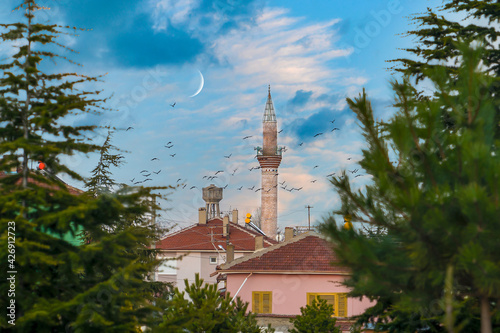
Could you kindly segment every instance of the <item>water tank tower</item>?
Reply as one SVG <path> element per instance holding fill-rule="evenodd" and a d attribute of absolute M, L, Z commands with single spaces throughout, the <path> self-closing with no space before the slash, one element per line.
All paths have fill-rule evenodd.
<path fill-rule="evenodd" d="M 212 184 L 202 189 L 202 195 L 203 199 L 206 203 L 207 219 L 215 218 L 216 217 L 220 217 L 220 213 L 219 204 L 223 197 L 223 189 L 215 186 L 216 185 Z"/>

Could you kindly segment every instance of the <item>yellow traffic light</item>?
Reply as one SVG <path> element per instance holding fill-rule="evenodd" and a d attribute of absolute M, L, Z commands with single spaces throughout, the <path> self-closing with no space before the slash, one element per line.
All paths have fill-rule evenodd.
<path fill-rule="evenodd" d="M 247 213 L 246 216 L 245 223 L 249 223 L 251 222 L 251 218 L 253 216 L 249 213 Z"/>
<path fill-rule="evenodd" d="M 346 214 L 344 217 L 344 229 L 348 229 L 346 230 L 352 229 L 352 227 L 353 227 L 351 222 L 352 218 L 353 217 L 349 214 Z"/>

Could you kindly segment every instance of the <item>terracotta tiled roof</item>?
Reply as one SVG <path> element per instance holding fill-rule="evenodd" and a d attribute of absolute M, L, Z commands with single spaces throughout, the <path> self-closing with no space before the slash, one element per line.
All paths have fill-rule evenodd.
<path fill-rule="evenodd" d="M 331 264 L 339 261 L 332 249 L 332 245 L 322 238 L 320 235 L 313 232 L 308 232 L 287 241 L 243 257 L 237 259 L 230 263 L 221 266 L 219 272 L 223 273 L 234 272 L 302 272 L 325 273 L 334 273 L 349 274 L 349 269 Z"/>
<path fill-rule="evenodd" d="M 77 195 L 81 194 L 84 192 L 82 190 L 78 189 L 67 184 L 60 179 L 56 176 L 52 175 L 49 176 L 55 179 L 51 182 L 58 182 L 66 188 L 70 194 Z M 45 183 L 35 179 L 32 177 L 28 176 L 28 184 L 34 184 L 40 187 L 42 187 L 48 189 L 52 189 L 56 190 L 60 189 L 54 184 L 55 185 Z M 0 172 L 0 179 L 8 176 L 9 175 L 4 172 Z M 22 182 L 22 178 L 21 178 L 16 181 L 17 185 L 21 186 Z"/>
<path fill-rule="evenodd" d="M 166 236 L 156 244 L 156 249 L 171 250 L 210 250 L 215 251 L 214 244 L 216 248 L 220 244 L 225 250 L 227 238 L 223 236 L 223 220 L 216 218 L 207 222 L 207 224 L 196 224 Z M 255 237 L 261 235 L 256 232 L 245 228 L 234 223 L 230 223 L 229 232 L 229 242 L 234 245 L 236 251 L 255 251 Z M 268 247 L 278 242 L 264 236 L 264 247 Z"/>

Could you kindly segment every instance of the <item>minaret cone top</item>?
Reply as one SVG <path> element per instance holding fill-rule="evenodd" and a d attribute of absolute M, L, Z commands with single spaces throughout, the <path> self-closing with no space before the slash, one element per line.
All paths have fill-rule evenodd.
<path fill-rule="evenodd" d="M 270 86 L 269 84 L 268 91 L 268 98 L 266 104 L 265 110 L 263 118 L 263 122 L 277 122 L 276 117 L 270 91 Z"/>

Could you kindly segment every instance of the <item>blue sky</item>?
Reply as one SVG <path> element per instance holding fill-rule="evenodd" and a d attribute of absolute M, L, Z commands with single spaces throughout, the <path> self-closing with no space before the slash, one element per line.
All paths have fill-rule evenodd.
<path fill-rule="evenodd" d="M 416 27 L 409 25 L 408 16 L 442 4 L 439 0 L 417 1 L 395 0 L 314 0 L 310 1 L 282 0 L 182 0 L 81 1 L 60 0 L 41 2 L 51 7 L 50 11 L 40 14 L 40 20 L 91 29 L 76 36 L 64 36 L 60 41 L 81 52 L 71 57 L 85 66 L 80 69 L 65 63 L 57 63 L 57 70 L 97 75 L 108 73 L 104 81 L 96 87 L 113 96 L 108 105 L 118 110 L 99 117 L 86 116 L 70 120 L 76 124 L 98 124 L 133 130 L 116 132 L 112 143 L 126 151 L 126 164 L 113 171 L 117 181 L 127 183 L 143 179 L 140 170 L 158 171 L 147 184 L 153 186 L 188 184 L 173 191 L 168 202 L 162 203 L 161 221 L 175 223 L 182 227 L 196 222 L 198 207 L 202 207 L 201 188 L 212 183 L 225 188 L 221 209 L 239 208 L 240 216 L 256 211 L 260 204 L 260 193 L 247 189 L 260 184 L 260 170 L 248 171 L 257 164 L 253 147 L 262 145 L 262 120 L 269 83 L 280 128 L 279 145 L 287 147 L 279 172 L 279 181 L 303 191 L 279 191 L 279 227 L 308 224 L 306 205 L 314 206 L 311 213 L 313 223 L 320 221 L 332 210 L 339 208 L 339 199 L 325 175 L 356 169 L 364 143 L 352 112 L 346 108 L 345 97 L 356 97 L 365 86 L 379 118 L 388 118 L 393 111 L 389 106 L 393 97 L 388 84 L 393 75 L 385 69 L 390 66 L 386 61 L 406 55 L 398 49 L 412 45 L 413 40 L 398 35 Z M 97 162 L 97 155 L 68 157 L 66 163 L 86 176 Z M 18 1 L 8 0 L 0 3 L 0 21 L 13 22 L 17 15 L 10 12 Z M 371 180 L 367 175 L 352 179 L 353 186 L 360 188 Z M 204 75 L 204 86 L 201 92 L 192 98 L 200 84 L 199 71 Z M 9 45 L 0 45 L 1 56 L 12 54 Z M 223 170 L 214 181 L 207 182 L 202 176 L 213 175 L 219 170 Z M 95 137 L 95 142 L 102 143 L 103 135 Z M 71 185 L 82 186 L 66 178 Z M 174 146 L 165 148 L 169 141 Z M 335 126 L 341 130 L 331 132 Z"/>

